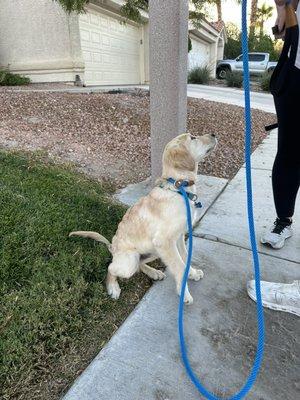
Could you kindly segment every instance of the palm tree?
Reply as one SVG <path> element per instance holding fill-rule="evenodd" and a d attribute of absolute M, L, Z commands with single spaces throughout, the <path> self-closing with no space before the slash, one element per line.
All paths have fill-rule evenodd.
<path fill-rule="evenodd" d="M 80 13 L 78 12 L 82 12 L 84 10 L 84 6 L 89 3 L 89 0 L 54 0 L 61 4 L 62 7 L 69 13 L 74 11 Z"/>
<path fill-rule="evenodd" d="M 258 0 L 252 0 L 251 5 L 250 25 L 250 34 L 254 34 L 255 30 L 257 14 L 258 4 Z"/>
<path fill-rule="evenodd" d="M 140 11 L 138 11 L 142 9 L 147 11 L 149 0 L 126 0 L 125 4 L 121 8 L 122 13 L 126 18 L 134 20 L 139 23 L 141 19 Z M 198 20 L 198 23 L 204 17 L 203 8 L 204 4 L 207 3 L 215 4 L 217 8 L 218 21 L 222 21 L 222 0 L 190 0 L 193 5 L 195 10 L 191 14 L 191 19 Z M 68 12 L 72 12 L 74 11 L 79 13 L 83 11 L 85 5 L 89 3 L 89 0 L 55 0 Z"/>
<path fill-rule="evenodd" d="M 218 22 L 222 21 L 223 20 L 222 15 L 223 17 L 222 12 L 222 5 L 221 0 L 216 0 L 214 1 L 215 3 L 217 8 Z"/>
<path fill-rule="evenodd" d="M 265 2 L 261 7 L 257 9 L 257 15 L 256 26 L 258 26 L 260 31 L 260 36 L 263 36 L 264 30 L 264 25 L 267 19 L 269 19 L 273 14 L 273 8 L 272 6 L 268 6 Z"/>

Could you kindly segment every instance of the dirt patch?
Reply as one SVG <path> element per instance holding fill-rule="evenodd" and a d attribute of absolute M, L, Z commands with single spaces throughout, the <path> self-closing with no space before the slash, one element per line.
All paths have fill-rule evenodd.
<path fill-rule="evenodd" d="M 59 161 L 75 163 L 79 169 L 100 180 L 110 180 L 119 187 L 142 180 L 150 175 L 150 134 L 149 97 L 144 95 L 95 93 L 96 94 L 28 92 L 1 90 L 0 95 L 1 114 L 0 119 L 0 146 L 5 147 L 32 150 L 42 150 Z M 244 110 L 240 107 L 196 99 L 188 99 L 188 130 L 195 135 L 213 132 L 218 135 L 219 145 L 216 151 L 200 168 L 201 173 L 227 178 L 231 178 L 243 164 L 244 134 Z M 264 126 L 274 122 L 274 115 L 258 111 L 253 111 L 253 149 L 265 138 Z"/>

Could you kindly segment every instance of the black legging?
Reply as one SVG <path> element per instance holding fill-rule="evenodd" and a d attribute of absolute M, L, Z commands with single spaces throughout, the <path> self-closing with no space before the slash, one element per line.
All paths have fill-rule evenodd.
<path fill-rule="evenodd" d="M 294 67 L 291 73 L 288 86 L 283 95 L 274 97 L 279 126 L 278 131 L 278 149 L 273 168 L 272 177 L 274 200 L 278 218 L 283 218 L 292 217 L 294 213 L 297 194 L 300 183 L 300 69 Z"/>

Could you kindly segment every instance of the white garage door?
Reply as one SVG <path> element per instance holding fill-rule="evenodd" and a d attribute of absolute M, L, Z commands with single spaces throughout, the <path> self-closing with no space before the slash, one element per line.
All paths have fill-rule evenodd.
<path fill-rule="evenodd" d="M 196 67 L 202 66 L 210 66 L 210 45 L 199 41 L 197 40 L 192 39 L 192 49 L 189 53 L 189 70 L 190 70 Z"/>
<path fill-rule="evenodd" d="M 118 19 L 97 11 L 92 10 L 80 16 L 80 28 L 81 44 L 85 66 L 85 83 L 88 85 L 101 85 L 106 84 L 110 85 L 119 84 L 137 84 L 141 83 L 140 72 L 140 61 L 141 29 L 128 23 L 125 25 L 120 23 Z"/>

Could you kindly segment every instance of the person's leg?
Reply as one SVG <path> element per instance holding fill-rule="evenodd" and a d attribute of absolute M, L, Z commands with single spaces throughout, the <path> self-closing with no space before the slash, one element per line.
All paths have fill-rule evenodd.
<path fill-rule="evenodd" d="M 296 165 L 292 165 L 283 158 L 277 155 L 274 164 L 272 174 L 272 178 L 274 201 L 277 214 L 278 218 L 282 220 L 287 218 L 291 219 L 294 214 L 296 199 L 299 188 L 300 182 L 300 167 Z M 300 146 L 299 149 L 300 152 Z"/>
<path fill-rule="evenodd" d="M 278 120 L 278 149 L 273 168 L 272 174 L 272 178 L 274 201 L 277 214 L 277 218 L 271 231 L 262 236 L 261 242 L 270 245 L 276 249 L 282 248 L 286 239 L 292 236 L 292 232 L 291 225 L 295 207 L 296 199 L 300 184 L 300 105 L 300 70 L 296 68 L 292 73 L 289 86 L 284 95 L 274 98 Z"/>
<path fill-rule="evenodd" d="M 291 84 L 285 95 L 275 99 L 276 108 L 278 119 L 278 149 L 273 168 L 272 176 L 273 192 L 275 205 L 278 218 L 283 219 L 292 217 L 294 213 L 296 198 L 300 183 L 300 91 L 300 70 L 295 68 L 291 78 Z"/>

